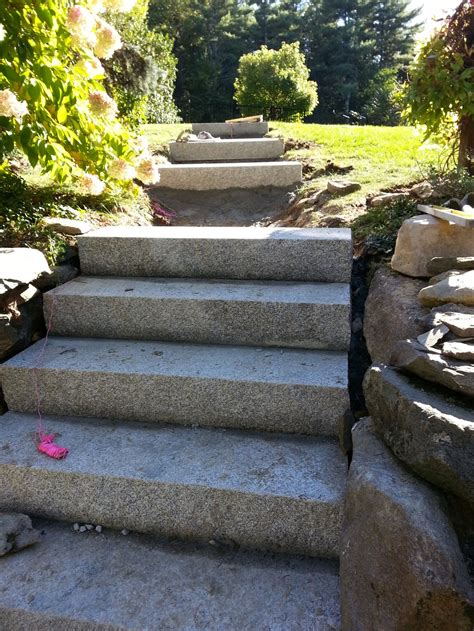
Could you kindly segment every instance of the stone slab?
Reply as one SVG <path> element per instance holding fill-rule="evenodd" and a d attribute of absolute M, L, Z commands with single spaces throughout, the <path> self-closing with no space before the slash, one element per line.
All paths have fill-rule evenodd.
<path fill-rule="evenodd" d="M 161 188 L 177 190 L 199 190 L 203 191 L 220 190 L 239 188 L 250 188 L 269 187 L 290 188 L 302 182 L 302 163 L 295 161 L 276 161 L 272 162 L 259 162 L 255 163 L 241 162 L 194 164 L 165 164 L 159 166 L 160 176 L 160 181 L 156 188 Z"/>
<path fill-rule="evenodd" d="M 0 279 L 10 281 L 17 284 L 28 284 L 44 274 L 50 274 L 50 269 L 43 253 L 38 250 L 27 248 L 0 248 Z M 1 293 L 4 293 L 3 288 Z"/>
<path fill-rule="evenodd" d="M 338 568 L 336 562 L 222 549 L 160 540 L 147 536 L 131 535 L 124 537 L 109 531 L 99 534 L 76 535 L 63 524 L 37 521 L 43 533 L 41 546 L 26 551 L 16 558 L 3 561 L 0 583 L 0 627 L 13 631 L 28 629 L 39 631 L 133 631 L 139 629 L 185 631 L 204 629 L 208 631 L 238 631 L 256 629 L 270 629 L 274 631 L 326 631 L 340 629 Z M 51 558 L 56 561 L 51 572 Z"/>
<path fill-rule="evenodd" d="M 248 279 L 253 280 L 294 280 L 324 282 L 350 282 L 352 267 L 352 240 L 351 231 L 346 229 L 228 227 L 122 227 L 117 226 L 100 229 L 78 238 L 82 272 L 89 275 L 126 276 Z"/>
<path fill-rule="evenodd" d="M 268 122 L 253 122 L 227 123 L 192 123 L 192 129 L 193 133 L 197 134 L 202 131 L 208 132 L 215 137 L 239 138 L 252 137 L 260 137 L 266 135 L 269 131 L 269 126 Z"/>
<path fill-rule="evenodd" d="M 294 433 L 337 435 L 341 418 L 349 406 L 347 353 L 337 351 L 327 351 L 176 344 L 164 342 L 63 338 L 50 338 L 44 350 L 42 340 L 0 366 L 0 376 L 5 398 L 10 410 L 33 413 L 37 410 L 36 387 L 40 395 L 42 412 L 50 414 L 121 418 L 128 420 L 258 429 Z"/>
<path fill-rule="evenodd" d="M 52 334 L 66 336 L 141 339 L 198 343 L 293 347 L 338 350 L 348 350 L 350 342 L 350 286 L 346 284 L 309 283 L 274 281 L 225 281 L 194 279 L 159 279 L 82 277 L 45 294 L 46 321 L 50 321 L 52 313 Z"/>
<path fill-rule="evenodd" d="M 277 160 L 284 152 L 284 141 L 280 138 L 264 138 L 248 139 L 215 140 L 216 141 L 170 142 L 170 158 L 175 162 L 211 162 Z"/>
<path fill-rule="evenodd" d="M 43 424 L 47 433 L 58 433 L 61 443 L 71 450 L 66 460 L 55 461 L 37 452 L 33 438 L 38 422 L 37 416 L 8 413 L 3 416 L 0 455 L 0 504 L 7 510 L 23 510 L 33 516 L 100 525 L 107 527 L 188 540 L 207 542 L 211 540 L 231 542 L 246 548 L 280 551 L 313 556 L 337 557 L 342 504 L 347 465 L 336 441 L 198 428 L 188 428 L 61 417 L 43 417 Z"/>

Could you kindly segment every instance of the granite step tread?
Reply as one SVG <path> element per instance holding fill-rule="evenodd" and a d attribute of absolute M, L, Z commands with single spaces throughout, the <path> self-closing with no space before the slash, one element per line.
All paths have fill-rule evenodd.
<path fill-rule="evenodd" d="M 352 267 L 352 237 L 349 229 L 226 227 L 157 227 L 116 226 L 101 228 L 78 238 L 82 272 L 89 275 L 191 278 L 222 279 L 304 281 L 350 283 Z"/>
<path fill-rule="evenodd" d="M 231 139 L 207 140 L 188 142 L 171 142 L 169 146 L 171 159 L 175 162 L 211 162 L 276 160 L 284 153 L 284 141 L 280 138 L 243 138 L 241 139 Z"/>
<path fill-rule="evenodd" d="M 39 521 L 35 525 L 43 531 L 41 542 L 36 546 L 2 559 L 2 588 L 0 592 L 0 627 L 9 631 L 32 629 L 36 631 L 114 631 L 161 630 L 186 631 L 205 629 L 209 631 L 237 631 L 269 628 L 273 631 L 325 631 L 340 629 L 338 565 L 334 561 L 249 552 L 159 540 L 152 537 L 132 534 L 126 537 L 112 532 L 76 534 L 65 524 Z"/>
<path fill-rule="evenodd" d="M 346 284 L 335 284 L 270 281 L 247 281 L 188 279 L 115 278 L 82 276 L 45 294 L 46 320 L 52 315 L 52 334 L 67 336 L 142 339 L 202 343 L 256 345 L 343 350 L 348 349 L 350 341 L 350 286 Z"/>
<path fill-rule="evenodd" d="M 51 337 L 45 346 L 42 340 L 0 366 L 1 383 L 9 409 L 22 412 L 34 412 L 37 407 L 35 391 L 40 392 L 42 409 L 46 413 L 151 421 L 256 429 L 294 433 L 338 435 L 340 420 L 349 405 L 347 352 L 212 345 L 197 345 L 180 343 Z"/>
<path fill-rule="evenodd" d="M 239 138 L 248 137 L 262 137 L 269 132 L 269 123 L 264 121 L 260 122 L 248 122 L 232 123 L 227 123 L 223 122 L 217 123 L 193 123 L 192 126 L 193 133 L 197 134 L 202 131 L 208 132 L 215 137 Z"/>
<path fill-rule="evenodd" d="M 302 182 L 302 163 L 295 161 L 286 161 L 282 160 L 269 162 L 238 162 L 170 164 L 160 164 L 160 181 L 156 188 L 164 188 L 178 190 L 223 190 L 233 188 L 255 188 L 269 186 L 277 186 L 281 188 L 291 187 Z"/>
<path fill-rule="evenodd" d="M 268 434 L 78 418 L 44 416 L 42 422 L 45 432 L 58 434 L 58 442 L 71 450 L 69 456 L 60 462 L 38 453 L 33 440 L 38 423 L 38 416 L 8 412 L 2 419 L 0 459 L 0 504 L 4 510 L 22 512 L 38 517 L 97 524 L 112 528 L 198 541 L 220 540 L 234 542 L 246 548 L 281 551 L 312 556 L 337 557 L 347 464 L 336 440 Z"/>

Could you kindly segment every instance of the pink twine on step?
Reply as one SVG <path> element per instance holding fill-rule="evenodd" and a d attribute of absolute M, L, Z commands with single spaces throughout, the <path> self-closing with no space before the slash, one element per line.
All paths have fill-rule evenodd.
<path fill-rule="evenodd" d="M 56 297 L 54 293 L 51 304 L 50 316 L 48 320 L 45 338 L 40 352 L 38 355 L 37 360 L 33 368 L 33 379 L 36 401 L 36 406 L 38 417 L 38 422 L 36 434 L 37 450 L 41 453 L 51 458 L 59 460 L 64 459 L 68 456 L 70 450 L 54 443 L 56 436 L 55 434 L 47 435 L 42 424 L 41 401 L 41 397 L 38 384 L 37 376 L 37 372 L 44 354 L 52 327 L 53 316 Z"/>

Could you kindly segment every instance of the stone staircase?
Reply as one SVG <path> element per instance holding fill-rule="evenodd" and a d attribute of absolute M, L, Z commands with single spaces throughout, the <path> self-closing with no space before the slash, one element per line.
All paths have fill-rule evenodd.
<path fill-rule="evenodd" d="M 0 467 L 0 507 L 47 519 L 94 524 L 117 530 L 125 529 L 143 534 L 124 538 L 113 533 L 74 535 L 67 526 L 45 524 L 46 542 L 6 561 L 7 588 L 0 590 L 0 628 L 62 629 L 74 623 L 77 629 L 327 629 L 339 629 L 337 565 L 320 557 L 336 560 L 347 464 L 337 440 L 344 411 L 349 407 L 347 358 L 350 336 L 351 235 L 349 230 L 238 228 L 126 228 L 104 228 L 79 238 L 83 275 L 45 295 L 46 318 L 51 321 L 51 337 L 34 345 L 0 367 L 1 382 L 10 411 L 1 418 Z M 45 458 L 34 449 L 39 397 L 45 430 L 59 434 L 58 442 L 70 448 L 70 457 L 60 462 Z M 29 576 L 44 588 L 40 598 L 31 598 L 31 589 L 17 577 Z M 80 578 L 75 597 L 71 597 L 71 577 Z M 166 537 L 166 541 L 145 538 L 147 534 Z"/>
<path fill-rule="evenodd" d="M 284 152 L 284 143 L 282 139 L 262 137 L 268 132 L 268 123 L 214 123 L 193 125 L 193 132 L 207 131 L 217 139 L 188 142 L 170 142 L 170 157 L 174 164 L 160 166 L 161 179 L 158 188 L 185 190 L 223 190 L 231 188 L 255 188 L 271 186 L 290 188 L 302 182 L 302 164 L 296 161 L 285 161 L 280 159 Z"/>

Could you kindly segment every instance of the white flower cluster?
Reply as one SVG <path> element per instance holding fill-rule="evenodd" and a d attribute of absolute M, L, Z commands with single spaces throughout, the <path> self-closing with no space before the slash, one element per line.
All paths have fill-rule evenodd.
<path fill-rule="evenodd" d="M 0 116 L 13 117 L 19 121 L 26 115 L 28 114 L 28 109 L 25 101 L 19 101 L 15 94 L 10 89 L 0 90 Z"/>
<path fill-rule="evenodd" d="M 105 189 L 105 184 L 100 178 L 93 174 L 85 173 L 80 179 L 78 184 L 81 191 L 85 194 L 96 196 L 101 194 Z"/>
<path fill-rule="evenodd" d="M 141 157 L 141 158 L 137 165 L 136 170 L 137 178 L 142 181 L 146 185 L 157 184 L 160 180 L 160 175 L 157 163 L 151 155 L 146 155 Z"/>
<path fill-rule="evenodd" d="M 96 20 L 97 29 L 96 32 L 96 42 L 94 46 L 94 53 L 100 58 L 107 59 L 111 58 L 115 51 L 122 47 L 122 43 L 119 35 L 115 28 L 99 17 Z"/>
<path fill-rule="evenodd" d="M 94 91 L 89 94 L 89 105 L 91 112 L 95 115 L 111 119 L 115 118 L 117 111 L 117 106 L 114 100 L 103 91 Z"/>
<path fill-rule="evenodd" d="M 3 25 L 3 24 L 0 23 L 0 42 L 4 40 L 6 36 L 6 31 Z"/>
<path fill-rule="evenodd" d="M 110 164 L 108 172 L 111 177 L 116 179 L 129 181 L 133 179 L 136 175 L 136 171 L 134 167 L 129 163 L 122 159 L 116 159 Z"/>
<path fill-rule="evenodd" d="M 95 57 L 91 57 L 90 59 L 82 58 L 74 67 L 81 72 L 85 74 L 90 78 L 94 78 L 98 76 L 104 75 L 104 69 L 99 59 Z"/>

